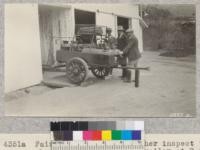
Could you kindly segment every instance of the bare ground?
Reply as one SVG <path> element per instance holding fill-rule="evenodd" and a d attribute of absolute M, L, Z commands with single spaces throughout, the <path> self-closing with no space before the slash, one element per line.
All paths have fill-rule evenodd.
<path fill-rule="evenodd" d="M 196 82 L 195 71 L 195 56 L 191 56 L 179 58 L 165 57 L 159 56 L 159 52 L 144 52 L 143 56 L 138 66 L 151 66 L 151 71 L 141 71 L 140 82 L 140 87 L 135 89 L 134 84 L 124 83 L 118 78 L 121 73 L 121 70 L 114 70 L 113 75 L 105 80 L 98 80 L 92 75 L 90 75 L 88 80 L 81 86 L 72 86 L 67 81 L 63 73 L 45 73 L 44 75 L 45 79 L 62 82 L 67 87 L 61 88 L 50 88 L 43 85 L 40 85 L 10 93 L 6 94 L 5 99 L 5 111 L 7 116 L 52 116 L 75 117 L 178 117 L 195 117 L 196 112 L 195 87 Z"/>

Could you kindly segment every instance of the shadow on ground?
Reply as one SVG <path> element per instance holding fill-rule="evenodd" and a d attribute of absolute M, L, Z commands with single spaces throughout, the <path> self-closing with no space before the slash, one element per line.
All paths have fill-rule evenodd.
<path fill-rule="evenodd" d="M 60 73 L 44 73 L 44 80 L 66 85 L 62 88 L 51 88 L 47 87 L 43 84 L 32 88 L 37 92 L 30 92 L 27 94 L 17 97 L 17 96 L 5 102 L 5 107 L 6 115 L 11 116 L 44 116 L 77 117 L 177 117 L 177 113 L 179 117 L 194 117 L 196 113 L 196 101 L 195 92 L 196 80 L 195 56 L 190 56 L 182 58 L 160 57 L 158 52 L 144 52 L 143 56 L 139 63 L 142 66 L 151 66 L 151 71 L 141 71 L 140 80 L 140 88 L 135 88 L 133 83 L 130 84 L 122 82 L 119 77 L 121 74 L 121 70 L 113 69 L 113 75 L 104 80 L 98 80 L 90 73 L 89 78 L 82 86 L 74 86 L 67 81 L 64 72 Z M 39 89 L 43 89 L 41 93 Z"/>

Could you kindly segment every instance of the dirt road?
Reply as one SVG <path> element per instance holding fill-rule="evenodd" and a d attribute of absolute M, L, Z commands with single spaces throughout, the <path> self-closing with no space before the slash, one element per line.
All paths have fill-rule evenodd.
<path fill-rule="evenodd" d="M 5 107 L 6 115 L 13 116 L 54 116 L 77 117 L 167 117 L 171 116 L 174 117 L 179 116 L 184 117 L 190 117 L 195 115 L 195 63 L 194 56 L 182 58 L 160 57 L 158 52 L 144 52 L 143 56 L 140 62 L 140 66 L 151 66 L 151 71 L 141 71 L 140 82 L 140 87 L 135 89 L 134 84 L 124 83 L 117 77 L 121 74 L 121 70 L 114 70 L 113 76 L 105 80 L 98 80 L 91 75 L 90 74 L 89 84 L 81 87 L 80 86 L 60 88 L 51 90 L 47 90 L 38 94 L 28 94 L 20 98 L 6 100 Z"/>

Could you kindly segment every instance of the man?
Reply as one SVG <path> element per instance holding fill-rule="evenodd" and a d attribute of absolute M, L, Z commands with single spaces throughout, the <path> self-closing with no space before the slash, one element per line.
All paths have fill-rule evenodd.
<path fill-rule="evenodd" d="M 123 28 L 123 26 L 118 26 L 118 36 L 117 43 L 117 47 L 120 51 L 124 51 L 123 50 L 127 44 L 127 38 Z M 127 57 L 120 57 L 119 60 L 120 65 L 124 67 L 125 66 L 127 65 Z M 126 69 L 122 69 L 122 74 L 121 78 L 124 79 L 126 75 L 125 76 L 126 72 Z"/>
<path fill-rule="evenodd" d="M 115 50 L 116 48 L 116 40 L 114 36 L 112 36 L 111 32 L 112 34 L 112 29 L 110 28 L 106 28 L 106 36 L 105 45 L 105 49 L 111 50 L 109 49 Z M 112 75 L 113 70 L 111 67 L 109 70 L 109 74 Z"/>
<path fill-rule="evenodd" d="M 125 48 L 127 41 L 126 36 L 124 31 L 123 26 L 118 26 L 118 35 L 117 44 L 117 48 L 122 51 L 123 51 L 124 47 Z"/>
<path fill-rule="evenodd" d="M 127 36 L 127 46 L 123 49 L 123 53 L 125 57 L 126 55 L 128 59 L 128 66 L 131 67 L 137 67 L 137 65 L 138 61 L 141 56 L 141 54 L 138 47 L 138 40 L 134 34 L 134 31 L 132 29 L 128 29 L 126 30 Z M 132 71 L 128 70 L 127 71 L 126 77 L 124 81 L 126 82 L 130 82 L 132 81 L 131 76 L 131 72 Z"/>
<path fill-rule="evenodd" d="M 107 28 L 106 31 L 106 35 L 107 33 L 106 38 L 106 49 L 115 49 L 116 47 L 116 41 L 115 37 L 113 37 L 111 33 L 112 33 L 112 29 L 111 28 Z"/>

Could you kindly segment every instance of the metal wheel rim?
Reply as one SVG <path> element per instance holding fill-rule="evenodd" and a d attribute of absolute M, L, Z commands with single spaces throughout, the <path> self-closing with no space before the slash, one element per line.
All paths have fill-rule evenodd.
<path fill-rule="evenodd" d="M 83 63 L 79 60 L 77 59 L 73 59 L 75 60 L 70 61 L 67 66 L 66 73 L 67 71 L 67 77 L 74 83 L 80 83 L 84 81 L 87 75 L 87 70 L 85 69 L 87 69 Z M 74 70 L 76 69 L 77 71 Z"/>
<path fill-rule="evenodd" d="M 100 78 L 102 78 L 108 75 L 109 71 L 108 72 L 108 68 L 103 67 L 99 67 L 97 68 L 92 68 L 92 73 L 96 76 Z"/>

